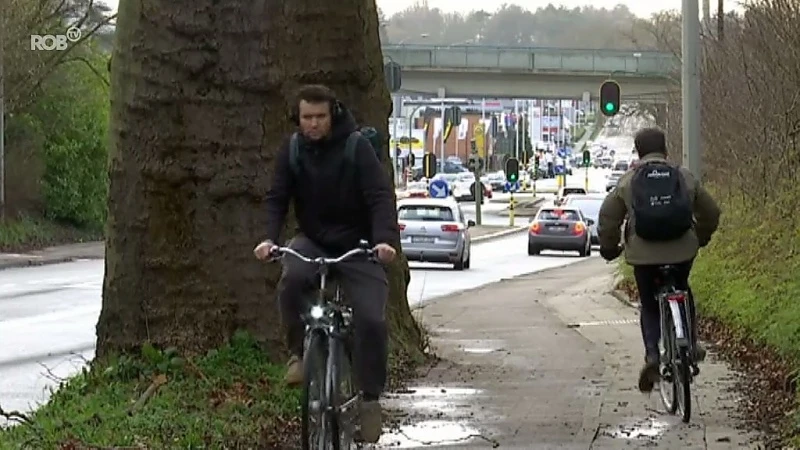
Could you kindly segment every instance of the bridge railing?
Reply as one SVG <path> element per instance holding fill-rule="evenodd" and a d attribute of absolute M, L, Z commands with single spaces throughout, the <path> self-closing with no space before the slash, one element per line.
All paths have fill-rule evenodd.
<path fill-rule="evenodd" d="M 390 59 L 407 68 L 441 68 L 487 70 L 512 70 L 536 72 L 570 73 L 617 74 L 636 76 L 669 75 L 679 68 L 679 62 L 673 54 L 652 51 L 571 49 L 523 47 L 524 48 L 492 46 L 464 45 L 441 46 L 429 45 L 401 45 L 383 45 L 383 54 L 385 58 Z"/>

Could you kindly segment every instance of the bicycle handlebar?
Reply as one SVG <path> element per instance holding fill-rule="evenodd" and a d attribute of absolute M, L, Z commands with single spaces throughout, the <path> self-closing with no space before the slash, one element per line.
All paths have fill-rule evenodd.
<path fill-rule="evenodd" d="M 359 248 L 353 249 L 336 258 L 316 257 L 318 258 L 309 258 L 290 248 L 286 247 L 277 247 L 270 252 L 276 257 L 280 257 L 286 254 L 288 254 L 304 262 L 320 265 L 334 265 L 342 262 L 352 257 L 360 255 L 364 255 L 369 257 L 373 256 L 374 252 L 372 249 Z"/>

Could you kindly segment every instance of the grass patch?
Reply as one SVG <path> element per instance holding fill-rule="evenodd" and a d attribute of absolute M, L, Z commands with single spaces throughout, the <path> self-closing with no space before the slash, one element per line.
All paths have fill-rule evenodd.
<path fill-rule="evenodd" d="M 9 218 L 4 221 L 0 221 L 0 252 L 22 252 L 60 244 L 91 241 L 103 239 L 100 231 L 85 230 L 30 216 L 21 215 L 15 218 Z"/>
<path fill-rule="evenodd" d="M 41 449 L 92 448 L 296 448 L 299 443 L 299 390 L 286 388 L 282 382 L 284 367 L 271 364 L 267 354 L 247 333 L 237 333 L 227 345 L 198 358 L 182 359 L 172 350 L 159 351 L 148 345 L 143 346 L 141 358 L 113 357 L 102 363 L 94 363 L 78 375 L 63 383 L 47 403 L 30 416 L 30 422 L 0 431 L 0 449 Z M 159 382 L 164 382 L 147 401 L 142 404 L 143 393 Z"/>

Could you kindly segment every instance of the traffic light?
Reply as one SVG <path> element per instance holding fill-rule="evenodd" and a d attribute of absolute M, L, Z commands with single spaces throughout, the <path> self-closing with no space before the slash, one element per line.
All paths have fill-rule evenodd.
<path fill-rule="evenodd" d="M 409 152 L 408 157 L 408 163 L 409 167 L 414 167 L 416 162 L 416 158 L 413 152 Z"/>
<path fill-rule="evenodd" d="M 476 141 L 475 139 L 471 139 L 470 144 L 471 152 L 473 153 L 477 153 L 477 146 Z"/>
<path fill-rule="evenodd" d="M 423 157 L 423 176 L 429 179 L 436 175 L 437 171 L 437 159 L 434 153 L 427 152 Z"/>
<path fill-rule="evenodd" d="M 591 162 L 591 154 L 589 150 L 584 150 L 582 154 L 583 162 L 583 166 L 585 167 L 589 167 Z"/>
<path fill-rule="evenodd" d="M 515 158 L 511 158 L 506 161 L 505 168 L 505 172 L 507 181 L 511 183 L 515 183 L 519 181 L 519 165 L 520 167 L 519 161 Z"/>
<path fill-rule="evenodd" d="M 607 80 L 601 85 L 600 92 L 600 109 L 602 114 L 609 117 L 616 115 L 620 109 L 621 90 L 619 84 L 612 80 Z"/>

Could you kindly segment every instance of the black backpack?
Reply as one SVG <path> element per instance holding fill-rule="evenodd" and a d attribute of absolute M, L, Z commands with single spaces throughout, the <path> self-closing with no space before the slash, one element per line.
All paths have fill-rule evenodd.
<path fill-rule="evenodd" d="M 643 164 L 636 168 L 631 182 L 634 231 L 640 238 L 650 241 L 668 241 L 678 239 L 693 227 L 693 203 L 688 191 L 685 178 L 678 168 L 660 160 Z"/>
<path fill-rule="evenodd" d="M 374 127 L 363 127 L 360 129 L 350 134 L 346 142 L 345 153 L 345 160 L 350 168 L 355 166 L 355 153 L 359 138 L 363 136 L 370 142 L 380 162 L 382 162 L 381 153 L 379 149 L 382 148 L 383 143 L 380 135 Z M 296 132 L 291 136 L 290 143 L 290 165 L 295 176 L 299 176 L 301 171 L 300 162 L 299 134 Z"/>

